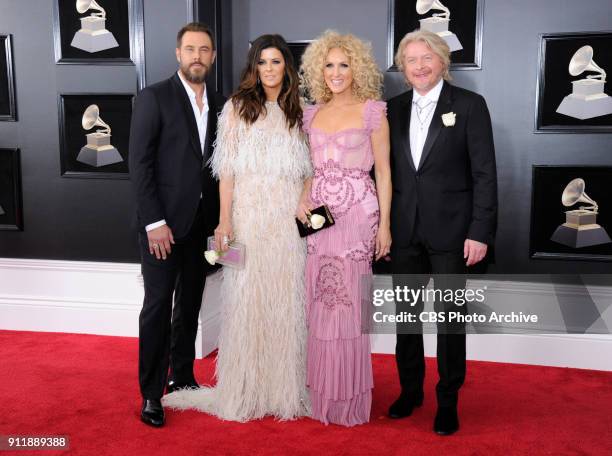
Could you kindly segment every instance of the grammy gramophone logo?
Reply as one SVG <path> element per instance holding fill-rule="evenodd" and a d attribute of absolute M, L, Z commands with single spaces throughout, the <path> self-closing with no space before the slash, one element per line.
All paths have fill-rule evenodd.
<path fill-rule="evenodd" d="M 90 53 L 98 52 L 119 46 L 112 33 L 106 29 L 106 11 L 94 0 L 76 0 L 76 8 L 79 13 L 83 14 L 90 10 L 95 10 L 98 12 L 92 12 L 89 16 L 80 18 L 81 25 L 81 29 L 77 31 L 71 43 L 72 46 Z"/>
<path fill-rule="evenodd" d="M 570 247 L 577 248 L 603 244 L 612 242 L 605 229 L 595 222 L 598 214 L 598 204 L 585 193 L 585 181 L 581 178 L 575 178 L 566 187 L 562 195 L 562 204 L 566 207 L 570 207 L 580 202 L 589 204 L 586 206 L 581 206 L 577 209 L 566 211 L 566 222 L 558 227 L 552 235 L 551 240 Z"/>
<path fill-rule="evenodd" d="M 456 35 L 452 32 L 448 30 L 450 21 L 450 10 L 438 0 L 417 0 L 416 5 L 416 10 L 419 15 L 423 15 L 432 10 L 444 11 L 441 13 L 433 13 L 433 15 L 427 18 L 419 20 L 420 24 L 420 29 L 430 31 L 437 34 L 447 42 L 451 52 L 463 49 L 463 48 Z"/>
<path fill-rule="evenodd" d="M 606 82 L 606 73 L 602 68 L 597 65 L 593 59 L 594 50 L 591 46 L 587 45 L 578 49 L 571 58 L 568 69 L 571 76 L 578 76 L 587 71 L 598 73 L 588 75 L 582 79 L 572 81 L 572 93 L 564 97 L 556 112 L 582 120 L 605 115 L 612 113 L 612 98 L 604 92 L 604 86 Z"/>
<path fill-rule="evenodd" d="M 122 162 L 123 159 L 115 147 L 111 145 L 111 127 L 100 118 L 99 106 L 92 104 L 85 111 L 82 118 L 82 127 L 86 130 L 90 130 L 95 126 L 100 126 L 101 128 L 92 133 L 86 134 L 87 144 L 82 147 L 77 157 L 77 161 L 95 167 L 100 167 L 116 163 Z"/>

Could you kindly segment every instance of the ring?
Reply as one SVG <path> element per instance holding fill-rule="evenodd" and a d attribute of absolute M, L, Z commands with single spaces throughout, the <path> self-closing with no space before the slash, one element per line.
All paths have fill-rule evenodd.
<path fill-rule="evenodd" d="M 227 236 L 223 236 L 222 240 L 224 244 L 227 244 L 229 241 L 229 237 Z"/>
<path fill-rule="evenodd" d="M 159 244 L 155 243 L 156 244 L 152 244 L 153 249 L 154 248 L 158 248 L 159 246 Z"/>

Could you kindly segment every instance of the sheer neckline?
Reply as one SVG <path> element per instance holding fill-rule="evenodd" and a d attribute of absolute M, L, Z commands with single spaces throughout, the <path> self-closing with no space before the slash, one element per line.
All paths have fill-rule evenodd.
<path fill-rule="evenodd" d="M 316 110 L 314 113 L 310 122 L 310 129 L 315 130 L 328 136 L 335 136 L 341 133 L 356 132 L 367 130 L 367 122 L 366 118 L 367 112 L 367 107 L 371 100 L 367 99 L 364 103 L 362 110 L 362 127 L 352 127 L 342 128 L 333 132 L 328 132 L 321 128 L 313 126 L 316 116 L 320 110 L 323 104 L 315 104 Z"/>
<path fill-rule="evenodd" d="M 360 127 L 351 127 L 340 129 L 334 132 L 328 132 L 320 128 L 310 126 L 311 130 L 314 130 L 324 134 L 327 136 L 335 136 L 341 133 L 356 132 L 368 131 L 367 130 L 366 126 Z"/>

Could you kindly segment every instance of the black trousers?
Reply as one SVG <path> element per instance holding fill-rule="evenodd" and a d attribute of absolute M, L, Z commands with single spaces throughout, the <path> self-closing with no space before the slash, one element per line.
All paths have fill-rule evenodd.
<path fill-rule="evenodd" d="M 401 278 L 394 277 L 394 286 L 406 286 L 417 289 L 427 285 L 431 274 L 462 274 L 459 276 L 433 278 L 435 289 L 448 289 L 457 290 L 465 287 L 466 281 L 465 277 L 466 269 L 463 250 L 447 252 L 435 251 L 428 245 L 424 231 L 417 218 L 414 235 L 409 247 L 392 249 L 392 274 L 404 274 L 419 275 Z M 451 323 L 447 322 L 438 322 L 437 349 L 437 359 L 439 378 L 436 388 L 438 406 L 456 406 L 458 399 L 458 392 L 464 382 L 466 370 L 466 339 L 463 323 Z M 422 330 L 422 324 L 418 319 L 418 314 L 423 310 L 424 304 L 422 300 L 412 307 L 398 303 L 397 311 L 405 311 L 417 314 L 417 323 L 410 326 L 409 333 L 405 333 L 398 327 L 396 350 L 396 361 L 403 395 L 422 396 L 425 373 L 425 366 Z M 434 302 L 435 311 L 449 310 L 466 313 L 465 305 L 457 306 L 452 302 Z"/>
<path fill-rule="evenodd" d="M 204 288 L 206 268 L 203 253 L 205 246 L 202 212 L 200 207 L 191 229 L 187 236 L 181 239 L 176 239 L 171 253 L 166 260 L 158 259 L 149 252 L 148 240 L 145 233 L 139 233 L 139 241 L 142 273 L 144 280 L 144 300 L 139 319 L 139 380 L 141 393 L 144 399 L 161 399 L 169 374 L 177 383 L 195 382 L 193 371 L 198 320 Z"/>

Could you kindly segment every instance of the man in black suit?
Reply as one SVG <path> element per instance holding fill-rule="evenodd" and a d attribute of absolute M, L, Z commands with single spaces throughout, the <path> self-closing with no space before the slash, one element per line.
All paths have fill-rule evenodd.
<path fill-rule="evenodd" d="M 209 28 L 199 23 L 190 23 L 178 32 L 176 54 L 180 69 L 171 78 L 143 89 L 136 99 L 131 124 L 129 161 L 131 177 L 136 194 L 138 234 L 145 294 L 139 321 L 139 381 L 143 401 L 141 421 L 153 426 L 163 426 L 164 412 L 160 401 L 165 389 L 169 392 L 179 388 L 198 388 L 193 371 L 197 326 L 207 268 L 203 257 L 206 236 L 211 235 L 218 222 L 219 207 L 218 186 L 207 163 L 211 155 L 217 127 L 217 117 L 226 99 L 206 88 L 205 79 L 215 58 L 213 35 Z"/>
<path fill-rule="evenodd" d="M 497 189 L 495 157 L 490 116 L 484 99 L 480 95 L 449 84 L 450 51 L 443 39 L 431 32 L 415 31 L 406 35 L 400 43 L 395 61 L 412 89 L 388 101 L 388 112 L 391 134 L 393 196 L 391 213 L 392 247 L 392 270 L 394 274 L 411 274 L 410 278 L 395 278 L 394 283 L 418 288 L 426 284 L 431 274 L 453 274 L 453 276 L 434 276 L 435 288 L 457 290 L 465 287 L 465 274 L 470 266 L 482 261 L 494 241 L 497 213 Z M 462 324 L 438 323 L 437 350 L 439 381 L 436 387 L 438 409 L 434 422 L 434 432 L 448 436 L 460 428 L 457 412 L 458 392 L 465 379 L 465 330 Z M 418 314 L 424 308 L 422 299 L 415 307 L 404 309 L 398 302 L 398 309 L 417 314 L 417 324 L 404 331 L 398 326 L 396 357 L 401 386 L 401 395 L 389 409 L 390 418 L 401 418 L 411 415 L 413 408 L 422 404 L 425 369 L 422 326 L 418 321 Z M 465 306 L 435 302 L 436 310 L 465 312 Z"/>

